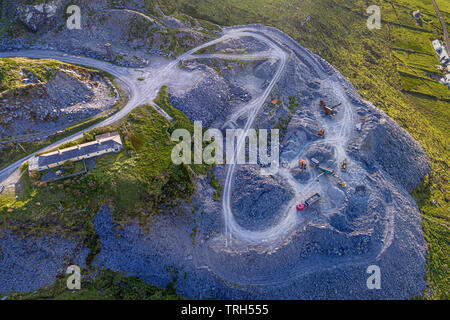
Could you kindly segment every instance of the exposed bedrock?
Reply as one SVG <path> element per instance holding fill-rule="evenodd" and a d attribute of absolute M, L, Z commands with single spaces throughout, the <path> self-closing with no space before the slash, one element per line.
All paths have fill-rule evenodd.
<path fill-rule="evenodd" d="M 359 139 L 360 148 L 353 150 L 353 155 L 367 166 L 369 170 L 376 164 L 380 166 L 385 171 L 397 182 L 409 192 L 420 183 L 424 176 L 431 170 L 427 155 L 420 144 L 412 138 L 410 134 L 382 112 L 370 105 L 371 114 L 365 116 L 368 118 L 363 127 L 362 133 Z"/>
<path fill-rule="evenodd" d="M 82 74 L 70 69 L 66 69 L 63 71 L 59 70 L 45 83 L 37 81 L 26 84 L 17 90 L 6 91 L 0 94 L 0 136 L 16 137 L 25 134 L 50 134 L 67 127 L 74 123 L 81 121 L 110 109 L 118 99 L 116 90 L 110 81 L 96 73 Z M 111 92 L 116 93 L 114 97 Z"/>
<path fill-rule="evenodd" d="M 151 15 L 145 15 L 140 12 L 147 12 L 148 4 L 143 1 L 125 1 L 112 5 L 110 1 L 104 0 L 80 0 L 75 3 L 65 0 L 54 0 L 36 4 L 20 3 L 10 0 L 3 0 L 3 15 L 13 21 L 17 19 L 25 26 L 27 32 L 22 32 L 20 37 L 5 35 L 0 38 L 0 50 L 41 49 L 47 49 L 63 51 L 112 61 L 116 64 L 124 66 L 147 66 L 155 55 L 161 56 L 172 57 L 215 37 L 215 33 L 220 34 L 219 28 L 206 32 L 194 18 L 188 27 L 173 17 L 157 18 Z M 65 11 L 70 4 L 77 5 L 81 10 L 80 30 L 66 28 L 68 15 Z M 105 43 L 110 43 L 113 54 L 108 54 L 105 47 Z M 113 9 L 118 5 L 122 9 Z"/>
<path fill-rule="evenodd" d="M 213 53 L 219 53 L 217 52 L 226 53 L 237 54 L 252 53 L 256 53 L 268 50 L 269 48 L 266 44 L 257 39 L 250 37 L 243 37 L 239 39 L 231 39 L 227 40 L 215 45 L 210 48 L 208 48 L 208 52 Z"/>
<path fill-rule="evenodd" d="M 89 250 L 82 247 L 82 242 L 78 239 L 66 239 L 58 235 L 39 237 L 28 237 L 23 239 L 19 236 L 6 231 L 0 233 L 0 294 L 6 294 L 13 292 L 29 292 L 43 287 L 52 285 L 60 274 L 64 274 L 67 267 L 71 264 L 76 264 L 82 267 L 86 267 L 84 261 L 88 254 Z"/>
<path fill-rule="evenodd" d="M 259 167 L 247 166 L 243 166 L 236 174 L 235 187 L 238 191 L 235 195 L 234 200 L 235 218 L 242 227 L 252 230 L 258 230 L 267 228 L 277 223 L 280 218 L 279 215 L 281 211 L 279 209 L 284 207 L 293 197 L 293 193 L 288 186 L 277 176 L 266 176 L 260 175 L 260 171 Z"/>
<path fill-rule="evenodd" d="M 219 117 L 225 113 L 230 109 L 230 103 L 238 97 L 245 99 L 245 91 L 228 83 L 213 70 L 209 68 L 205 68 L 205 78 L 197 83 L 188 91 L 179 96 L 171 95 L 170 98 L 173 105 L 177 108 L 182 111 L 193 121 L 202 121 L 204 126 L 208 126 Z"/>

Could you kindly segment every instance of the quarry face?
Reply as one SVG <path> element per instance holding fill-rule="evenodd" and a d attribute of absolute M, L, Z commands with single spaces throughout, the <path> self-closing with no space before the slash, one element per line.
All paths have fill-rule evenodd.
<path fill-rule="evenodd" d="M 381 111 L 360 97 L 349 82 L 324 60 L 301 47 L 279 31 L 259 26 L 237 27 L 240 32 L 251 30 L 264 30 L 264 34 L 279 46 L 286 58 L 276 58 L 275 49 L 261 39 L 239 37 L 239 41 L 226 41 L 210 49 L 210 60 L 204 54 L 189 65 L 195 69 L 203 68 L 222 81 L 224 90 L 207 91 L 208 99 L 202 108 L 202 97 L 198 96 L 199 108 L 182 100 L 184 96 L 173 96 L 173 101 L 186 111 L 191 120 L 206 120 L 215 119 L 211 126 L 218 128 L 232 126 L 270 129 L 277 128 L 281 130 L 280 167 L 276 175 L 262 176 L 258 165 L 216 166 L 215 173 L 224 185 L 222 204 L 211 200 L 208 185 L 199 185 L 196 201 L 201 208 L 199 235 L 200 243 L 192 248 L 196 269 L 204 268 L 223 281 L 246 288 L 249 297 L 274 297 L 280 294 L 286 298 L 335 298 L 344 296 L 351 298 L 407 297 L 420 294 L 425 284 L 423 278 L 426 260 L 426 248 L 421 229 L 421 221 L 417 206 L 409 193 L 430 170 L 427 158 L 422 148 L 408 133 Z M 214 56 L 213 48 L 231 55 L 243 51 L 254 54 L 256 48 L 261 48 L 268 58 L 231 65 L 220 55 Z M 372 265 L 380 266 L 385 290 L 371 291 L 366 286 L 367 268 Z M 320 201 L 298 213 L 294 206 L 316 193 L 320 193 Z M 338 105 L 336 114 L 331 117 L 323 113 L 319 100 L 324 100 L 330 106 Z M 191 93 L 205 91 L 209 88 L 206 82 L 196 84 L 185 96 Z M 257 112 L 254 102 L 268 91 L 268 98 Z M 311 165 L 311 159 L 317 160 L 321 166 L 332 171 L 332 176 Z M 246 100 L 226 99 L 236 95 L 250 97 Z M 302 158 L 307 164 L 305 171 L 300 168 Z M 236 297 L 226 290 L 222 297 Z M 323 138 L 316 134 L 323 128 L 325 133 Z M 228 109 L 223 107 L 219 97 L 224 99 Z M 210 110 L 208 114 L 199 113 L 195 110 Z M 230 29 L 224 34 L 233 34 L 237 29 Z M 272 88 L 270 82 L 274 77 L 278 77 Z M 248 297 L 241 292 L 237 297 Z M 283 102 L 273 104 L 274 99 Z M 247 80 L 243 86 L 241 79 Z"/>
<path fill-rule="evenodd" d="M 0 125 L 0 137 L 5 138 L 28 140 L 33 141 L 38 137 L 42 138 L 51 135 L 72 125 L 108 110 L 117 102 L 118 98 L 113 96 L 112 92 L 117 92 L 110 81 L 98 74 L 81 74 L 69 69 L 55 73 L 48 82 L 43 83 L 36 79 L 32 82 L 27 84 L 16 92 L 5 92 L 0 94 L 0 115 L 3 121 Z"/>

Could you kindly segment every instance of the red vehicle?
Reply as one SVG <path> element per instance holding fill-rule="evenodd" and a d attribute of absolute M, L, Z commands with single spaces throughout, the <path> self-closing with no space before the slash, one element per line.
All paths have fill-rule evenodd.
<path fill-rule="evenodd" d="M 315 193 L 315 194 L 307 199 L 304 204 L 300 203 L 296 206 L 297 212 L 303 211 L 306 208 L 310 206 L 316 202 L 320 199 L 320 195 L 319 193 Z"/>
<path fill-rule="evenodd" d="M 299 203 L 296 207 L 296 208 L 298 212 L 302 211 L 305 207 L 306 206 L 301 203 Z"/>

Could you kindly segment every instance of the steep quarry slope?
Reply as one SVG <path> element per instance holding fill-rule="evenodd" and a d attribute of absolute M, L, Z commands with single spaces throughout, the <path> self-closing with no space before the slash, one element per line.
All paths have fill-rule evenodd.
<path fill-rule="evenodd" d="M 118 98 L 118 93 L 109 80 L 98 72 L 80 67 L 49 60 L 45 61 L 16 58 L 0 59 L 1 76 L 0 109 L 0 136 L 3 140 L 14 139 L 24 139 L 32 141 L 36 138 L 50 135 L 71 125 L 87 118 L 98 114 L 112 107 Z"/>

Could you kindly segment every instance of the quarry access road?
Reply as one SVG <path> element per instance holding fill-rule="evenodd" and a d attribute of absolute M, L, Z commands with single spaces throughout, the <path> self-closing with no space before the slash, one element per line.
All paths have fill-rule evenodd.
<path fill-rule="evenodd" d="M 62 61 L 68 63 L 83 65 L 96 68 L 108 72 L 123 83 L 128 89 L 130 93 L 130 97 L 126 106 L 106 120 L 60 140 L 50 145 L 28 155 L 1 170 L 0 171 L 0 185 L 23 164 L 36 154 L 42 152 L 53 149 L 65 143 L 81 138 L 85 132 L 94 128 L 108 125 L 120 119 L 130 112 L 133 108 L 137 106 L 138 98 L 138 94 L 137 81 L 134 81 L 133 76 L 136 75 L 128 70 L 103 61 L 96 60 L 91 58 L 71 55 L 61 52 L 42 50 L 28 50 L 22 51 L 0 52 L 0 57 L 20 57 L 42 59 L 52 59 Z M 9 184 L 14 183 L 14 181 L 8 181 Z"/>
<path fill-rule="evenodd" d="M 170 118 L 164 111 L 153 103 L 161 86 L 165 84 L 170 75 L 175 72 L 180 61 L 188 59 L 196 52 L 202 49 L 216 44 L 226 40 L 247 36 L 253 36 L 260 39 L 264 39 L 264 36 L 247 31 L 232 30 L 220 37 L 196 47 L 188 51 L 174 60 L 169 61 L 165 64 L 156 67 L 138 68 L 126 68 L 115 65 L 105 61 L 98 60 L 88 57 L 72 55 L 67 53 L 49 50 L 29 50 L 0 52 L 0 57 L 20 57 L 40 59 L 51 59 L 73 64 L 83 65 L 105 71 L 112 75 L 126 86 L 130 94 L 127 104 L 119 111 L 103 121 L 80 131 L 28 155 L 0 170 L 0 184 L 7 180 L 11 175 L 27 161 L 36 154 L 51 150 L 65 143 L 76 140 L 82 137 L 84 133 L 95 128 L 107 126 L 112 124 L 122 119 L 135 108 L 143 104 L 148 103 L 154 106 L 156 110 L 162 114 L 165 118 Z M 241 55 L 241 59 L 259 59 L 273 57 L 269 51 L 263 54 Z M 232 59 L 237 58 L 237 55 L 218 55 L 217 57 Z M 7 181 L 10 184 L 15 182 L 10 179 Z M 139 78 L 145 78 L 145 81 L 140 81 Z"/>

